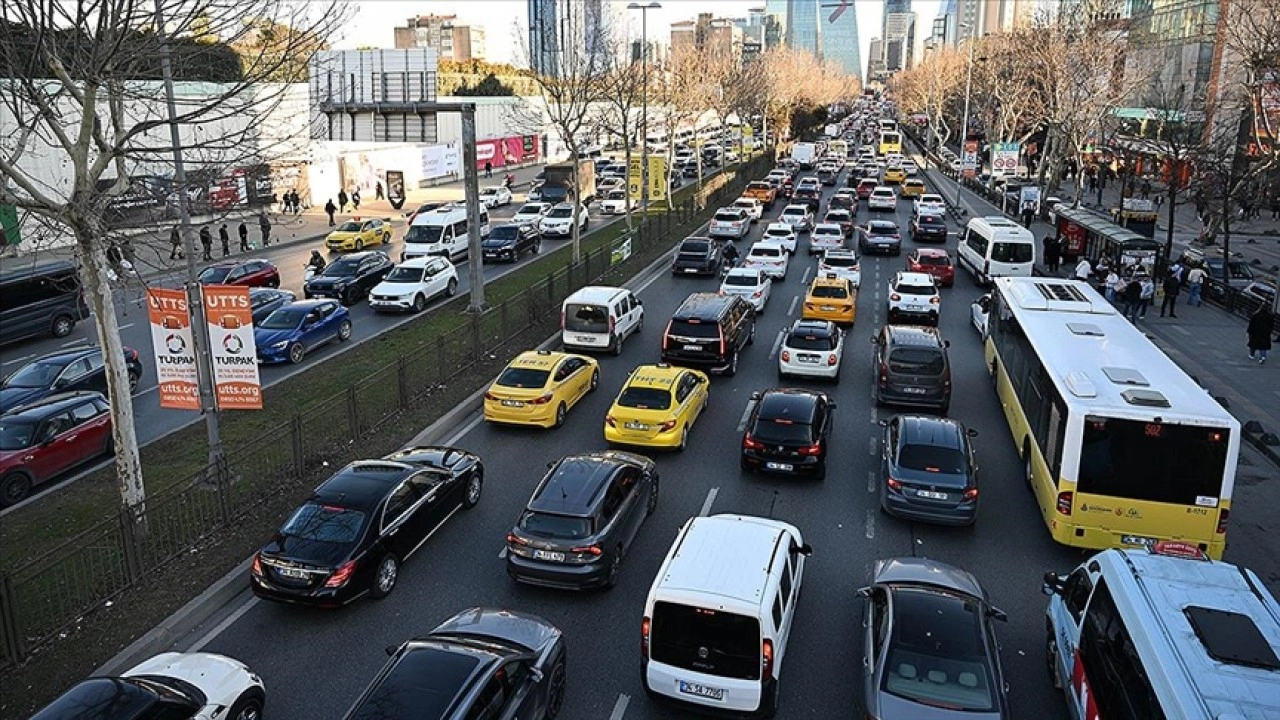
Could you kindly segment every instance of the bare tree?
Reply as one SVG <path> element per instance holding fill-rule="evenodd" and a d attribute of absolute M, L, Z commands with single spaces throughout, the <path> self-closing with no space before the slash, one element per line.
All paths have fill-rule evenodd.
<path fill-rule="evenodd" d="M 705 76 L 701 71 L 701 55 L 685 49 L 671 52 L 663 65 L 651 69 L 650 84 L 650 113 L 659 117 L 658 121 L 665 130 L 669 138 L 674 138 L 683 129 L 697 130 L 697 126 L 707 108 L 706 95 L 709 91 Z M 667 142 L 667 166 L 672 167 L 675 142 Z M 696 152 L 694 161 L 701 164 L 701 152 Z M 672 194 L 668 192 L 668 208 L 673 206 Z M 701 184 L 700 166 L 697 183 Z"/>
<path fill-rule="evenodd" d="M 912 113 L 919 112 L 928 115 L 931 132 L 931 144 L 936 142 L 939 146 L 946 143 L 952 132 L 948 110 L 955 101 L 963 97 L 967 55 L 955 48 L 942 48 L 930 54 L 926 62 L 895 74 L 890 80 L 892 95 L 898 99 L 903 110 Z"/>
<path fill-rule="evenodd" d="M 614 39 L 610 44 L 612 50 L 610 63 L 603 76 L 600 96 L 604 111 L 600 117 L 600 123 L 607 133 L 621 141 L 624 151 L 624 158 L 627 168 L 631 166 L 633 146 L 638 135 L 644 101 L 645 83 L 643 60 L 636 62 L 625 60 L 628 43 L 623 39 Z M 628 229 L 632 228 L 631 205 L 631 194 L 627 191 L 625 202 L 625 221 Z M 646 138 L 640 137 L 640 142 L 645 142 Z"/>
<path fill-rule="evenodd" d="M 15 205 L 38 230 L 38 243 L 70 239 L 96 322 L 97 337 L 103 352 L 113 423 L 116 474 L 124 504 L 139 512 L 145 499 L 128 376 L 118 327 L 108 248 L 118 235 L 107 219 L 111 204 L 136 191 L 132 177 L 172 175 L 172 144 L 161 67 L 169 58 L 178 79 L 204 81 L 199 93 L 185 93 L 176 103 L 176 123 L 184 147 L 191 151 L 196 165 L 211 170 L 266 161 L 276 149 L 258 123 L 289 100 L 288 85 L 264 85 L 265 80 L 289 76 L 299 58 L 303 63 L 344 18 L 340 8 L 293 4 L 280 0 L 156 0 L 145 4 L 129 0 L 7 0 L 0 8 L 0 105 L 13 123 L 0 136 L 0 203 Z M 253 35 L 263 52 L 238 58 L 232 47 Z M 199 188 L 173 187 L 174 194 L 183 194 Z M 263 42 L 262 28 L 270 28 L 270 42 Z M 155 23 L 163 15 L 164 28 Z"/>

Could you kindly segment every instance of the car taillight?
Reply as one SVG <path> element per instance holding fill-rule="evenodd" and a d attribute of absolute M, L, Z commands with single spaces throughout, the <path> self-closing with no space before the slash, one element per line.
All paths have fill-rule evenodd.
<path fill-rule="evenodd" d="M 719 335 L 719 352 L 722 357 L 725 356 L 727 347 L 726 340 L 722 330 Z"/>
<path fill-rule="evenodd" d="M 541 405 L 549 403 L 554 397 L 553 393 L 547 393 L 539 397 L 531 400 L 530 399 L 529 404 L 534 405 Z"/>
<path fill-rule="evenodd" d="M 1225 534 L 1230 512 L 1229 508 L 1225 508 L 1220 510 L 1218 522 L 1216 530 L 1217 534 Z"/>
<path fill-rule="evenodd" d="M 950 370 L 948 366 L 944 373 L 943 380 L 944 389 L 949 392 L 950 391 L 952 382 Z"/>
<path fill-rule="evenodd" d="M 337 588 L 346 584 L 356 568 L 356 561 L 352 560 L 345 563 L 332 573 L 325 583 L 325 588 Z"/>
<path fill-rule="evenodd" d="M 790 362 L 790 351 L 785 349 L 781 351 L 781 360 L 784 362 Z"/>
<path fill-rule="evenodd" d="M 614 333 L 616 321 L 614 317 L 610 314 L 609 321 L 609 333 L 612 334 Z"/>
<path fill-rule="evenodd" d="M 1072 514 L 1073 494 L 1071 491 L 1064 491 L 1057 494 L 1056 508 L 1057 512 L 1063 515 L 1069 516 Z"/>
<path fill-rule="evenodd" d="M 820 443 L 804 447 L 798 448 L 798 454 L 806 456 L 815 456 L 820 455 L 822 448 Z"/>
<path fill-rule="evenodd" d="M 752 294 L 752 297 L 757 299 L 763 296 L 763 290 L 758 290 Z"/>
<path fill-rule="evenodd" d="M 809 310 L 813 310 L 815 307 L 814 303 L 809 302 L 805 302 L 804 307 Z"/>
<path fill-rule="evenodd" d="M 934 296 L 930 298 L 930 304 L 935 305 L 936 305 L 940 304 L 940 300 L 941 299 L 936 296 Z"/>
<path fill-rule="evenodd" d="M 849 304 L 845 304 L 840 306 L 841 312 L 848 312 L 853 310 L 853 305 Z"/>
<path fill-rule="evenodd" d="M 254 576 L 263 576 L 263 571 L 260 554 L 255 554 L 253 559 L 251 571 Z"/>
<path fill-rule="evenodd" d="M 590 545 L 588 546 L 574 547 L 570 549 L 570 553 L 598 556 L 602 555 L 603 550 L 597 545 Z"/>
<path fill-rule="evenodd" d="M 669 321 L 668 325 L 662 336 L 661 344 L 661 348 L 664 353 L 668 348 L 668 338 L 670 331 L 671 325 L 671 321 Z"/>
<path fill-rule="evenodd" d="M 838 363 L 838 358 L 836 354 L 832 353 L 828 355 L 827 362 L 828 366 L 834 366 Z"/>
<path fill-rule="evenodd" d="M 651 617 L 645 616 L 642 621 L 641 631 L 642 635 L 642 654 L 646 661 L 649 657 L 650 636 L 651 626 Z"/>
<path fill-rule="evenodd" d="M 888 380 L 888 367 L 887 362 L 881 361 L 879 368 L 879 383 L 883 385 L 887 384 Z"/>
<path fill-rule="evenodd" d="M 744 449 L 758 450 L 763 449 L 764 444 L 754 439 L 750 434 L 745 434 L 742 443 Z"/>
<path fill-rule="evenodd" d="M 766 682 L 770 681 L 772 678 L 774 658 L 774 647 L 772 641 L 768 639 L 764 639 L 762 643 L 762 666 L 761 670 L 762 680 Z"/>
<path fill-rule="evenodd" d="M 886 477 L 886 484 L 888 488 L 895 490 L 902 490 L 902 483 L 893 477 L 889 476 L 890 477 Z"/>
<path fill-rule="evenodd" d="M 616 427 L 616 419 L 611 415 L 606 414 L 605 421 L 610 427 Z"/>
<path fill-rule="evenodd" d="M 499 398 L 487 390 L 484 394 L 485 400 L 494 401 L 498 401 Z"/>
<path fill-rule="evenodd" d="M 660 427 L 660 431 L 664 432 L 672 430 L 676 426 L 677 422 L 676 420 L 669 420 L 661 423 Z"/>
<path fill-rule="evenodd" d="M 890 300 L 895 301 L 899 301 L 901 300 L 901 296 L 900 294 L 895 292 L 891 294 L 890 299 Z"/>
<path fill-rule="evenodd" d="M 506 536 L 506 541 L 508 544 L 521 545 L 526 545 L 528 544 L 526 540 L 518 536 L 513 533 L 508 533 Z"/>
<path fill-rule="evenodd" d="M 977 498 L 979 494 L 978 488 L 974 487 L 973 488 L 969 488 L 964 491 L 963 496 L 963 500 L 973 500 Z"/>

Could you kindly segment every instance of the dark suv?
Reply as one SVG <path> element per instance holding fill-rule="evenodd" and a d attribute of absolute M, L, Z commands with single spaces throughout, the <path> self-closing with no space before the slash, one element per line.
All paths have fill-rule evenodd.
<path fill-rule="evenodd" d="M 754 342 L 756 322 L 752 305 L 742 297 L 734 295 L 722 296 L 710 293 L 694 293 L 687 298 L 672 316 L 662 336 L 662 361 L 672 364 L 698 366 L 730 377 L 736 374 L 739 354 L 745 346 Z"/>
<path fill-rule="evenodd" d="M 710 237 L 687 237 L 680 245 L 672 266 L 672 274 L 685 274 L 714 275 L 718 272 L 721 261 L 721 253 L 719 243 Z"/>
<path fill-rule="evenodd" d="M 484 262 L 495 262 L 499 261 L 516 262 L 524 252 L 536 254 L 540 252 L 541 238 L 534 223 L 499 225 L 493 228 L 489 236 L 482 240 L 482 254 Z"/>
<path fill-rule="evenodd" d="M 818 479 L 825 478 L 829 440 L 836 403 L 823 393 L 799 389 L 773 389 L 762 393 L 753 393 L 754 405 L 743 436 L 740 465 L 741 470 L 810 475 Z"/>
<path fill-rule="evenodd" d="M 618 451 L 608 451 L 567 457 L 549 464 L 550 470 L 538 485 L 514 528 L 507 535 L 506 571 L 515 580 L 537 585 L 574 589 L 615 586 L 622 561 L 643 522 L 657 507 L 659 478 L 654 461 L 642 456 Z"/>
<path fill-rule="evenodd" d="M 870 339 L 876 346 L 875 359 L 877 370 L 875 397 L 877 407 L 889 404 L 904 406 L 934 408 L 945 414 L 949 409 L 951 394 L 951 374 L 947 350 L 949 342 L 944 340 L 936 328 L 920 326 L 886 325 Z"/>
<path fill-rule="evenodd" d="M 922 214 L 910 220 L 910 229 L 911 239 L 916 242 L 933 241 L 946 242 L 948 235 L 947 226 L 943 216 L 934 214 Z"/>

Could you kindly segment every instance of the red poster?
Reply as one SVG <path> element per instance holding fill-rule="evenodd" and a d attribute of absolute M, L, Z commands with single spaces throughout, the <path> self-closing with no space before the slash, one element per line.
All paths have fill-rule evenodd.
<path fill-rule="evenodd" d="M 1084 254 L 1087 242 L 1086 230 L 1080 225 L 1065 219 L 1060 219 L 1058 230 L 1063 242 L 1062 255 L 1079 256 Z"/>
<path fill-rule="evenodd" d="M 476 142 L 477 169 L 483 169 L 487 162 L 494 169 L 518 164 L 537 159 L 539 142 L 537 136 L 512 136 L 498 139 L 480 140 Z"/>

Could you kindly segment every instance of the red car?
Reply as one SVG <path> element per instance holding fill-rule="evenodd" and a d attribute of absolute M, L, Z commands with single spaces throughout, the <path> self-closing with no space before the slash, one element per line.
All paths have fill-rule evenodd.
<path fill-rule="evenodd" d="M 861 200 L 869 199 L 872 192 L 875 188 L 879 186 L 879 181 L 874 178 L 862 178 L 859 182 L 856 188 L 857 197 Z"/>
<path fill-rule="evenodd" d="M 199 283 L 213 285 L 220 284 L 253 287 L 266 287 L 277 288 L 280 284 L 279 272 L 275 265 L 264 259 L 258 258 L 215 263 L 205 268 L 198 277 Z"/>
<path fill-rule="evenodd" d="M 938 248 L 918 248 L 907 255 L 906 266 L 909 272 L 926 273 L 933 276 L 941 286 L 948 287 L 954 284 L 955 270 L 950 257 L 946 250 Z"/>
<path fill-rule="evenodd" d="M 108 402 L 101 393 L 85 391 L 59 394 L 16 408 L 0 417 L 0 505 L 7 506 L 19 502 L 29 494 L 32 488 L 53 478 L 70 469 L 111 451 L 111 419 Z"/>

